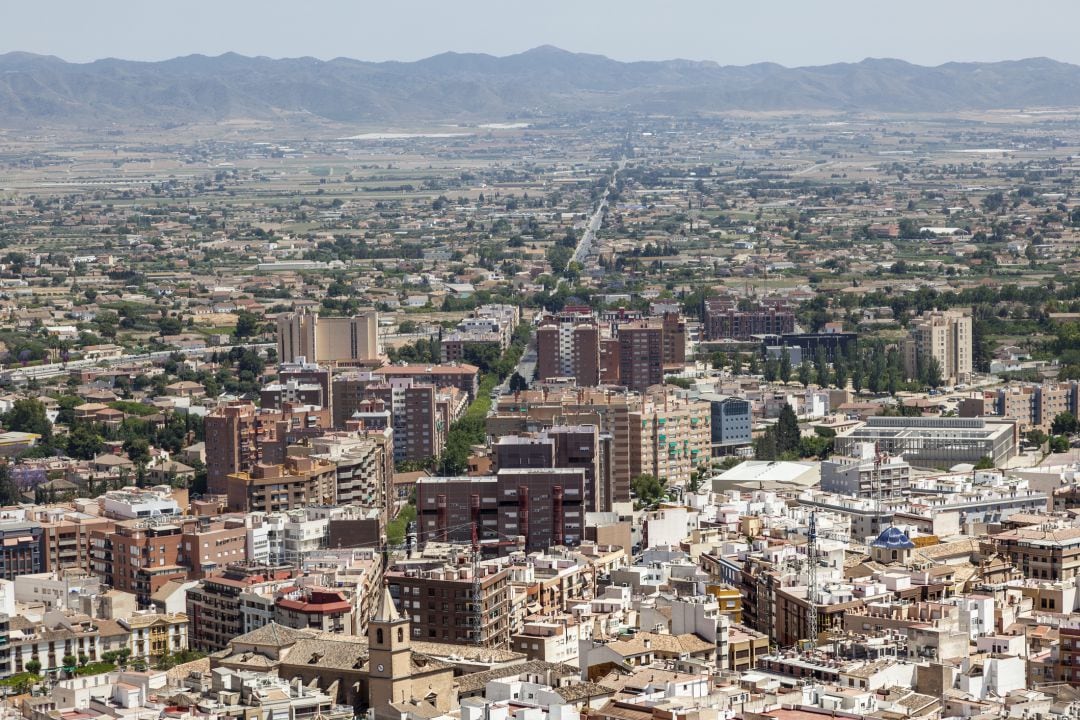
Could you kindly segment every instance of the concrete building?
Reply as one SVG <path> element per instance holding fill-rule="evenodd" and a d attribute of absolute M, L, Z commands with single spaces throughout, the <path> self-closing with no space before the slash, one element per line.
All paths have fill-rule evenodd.
<path fill-rule="evenodd" d="M 1015 421 L 1007 419 L 926 417 L 894 417 L 872 416 L 862 425 L 836 435 L 835 450 L 837 454 L 850 456 L 858 454 L 860 445 L 870 443 L 891 456 L 900 456 L 913 466 L 934 467 L 948 467 L 961 463 L 975 464 L 987 457 L 998 467 L 1017 454 L 1018 432 Z"/>
<path fill-rule="evenodd" d="M 821 463 L 821 491 L 860 498 L 895 497 L 907 494 L 911 480 L 911 466 L 898 457 L 876 455 L 874 446 L 865 443 L 858 447 L 858 455 L 854 457 L 847 457 L 835 455 Z"/>
<path fill-rule="evenodd" d="M 905 371 L 909 377 L 918 377 L 920 368 L 933 359 L 940 367 L 942 379 L 949 385 L 969 380 L 972 372 L 972 324 L 971 309 L 962 310 L 930 311 L 913 320 L 909 327 L 909 336 L 903 344 Z"/>
<path fill-rule="evenodd" d="M 341 365 L 369 365 L 377 363 L 381 356 L 378 340 L 378 313 L 372 310 L 350 317 L 322 317 L 312 312 L 295 312 L 280 316 L 277 321 L 277 347 L 279 360 L 284 363 L 294 363 L 303 358 L 315 363 Z"/>

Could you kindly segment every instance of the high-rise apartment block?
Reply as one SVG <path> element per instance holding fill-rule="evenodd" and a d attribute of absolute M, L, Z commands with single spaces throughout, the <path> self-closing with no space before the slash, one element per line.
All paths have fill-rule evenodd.
<path fill-rule="evenodd" d="M 208 492 L 212 494 L 224 494 L 227 489 L 227 479 L 230 474 L 251 469 L 259 460 L 257 408 L 250 402 L 238 401 L 214 409 L 205 417 L 206 457 Z"/>
<path fill-rule="evenodd" d="M 340 365 L 374 365 L 381 359 L 378 338 L 378 313 L 371 309 L 351 317 L 321 317 L 316 313 L 303 311 L 290 313 L 280 316 L 277 321 L 277 348 L 279 360 L 284 363 L 294 363 L 302 358 L 312 362 Z"/>
<path fill-rule="evenodd" d="M 968 309 L 926 312 L 911 322 L 909 329 L 910 336 L 903 343 L 905 371 L 909 377 L 918 377 L 920 367 L 934 359 L 939 364 L 942 379 L 947 383 L 967 382 L 972 372 L 972 312 Z"/>
<path fill-rule="evenodd" d="M 569 307 L 558 314 L 546 317 L 536 330 L 537 364 L 538 378 L 542 381 L 552 378 L 573 378 L 577 385 L 584 387 L 597 386 L 601 381 L 601 333 L 599 324 L 589 308 Z"/>

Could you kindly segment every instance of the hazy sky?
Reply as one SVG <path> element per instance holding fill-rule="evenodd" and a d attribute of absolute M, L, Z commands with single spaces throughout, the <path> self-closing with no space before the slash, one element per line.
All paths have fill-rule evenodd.
<path fill-rule="evenodd" d="M 861 60 L 866 57 L 895 57 L 926 65 L 952 61 L 1015 59 L 1040 55 L 1080 64 L 1080 44 L 1074 40 L 1080 24 L 1080 2 L 1073 0 L 707 0 L 291 0 L 12 0 L 4 3 L 0 34 L 0 52 L 20 50 L 59 56 L 76 62 L 106 57 L 153 60 L 194 53 L 217 55 L 226 51 L 275 57 L 312 56 L 325 59 L 342 56 L 368 60 L 413 60 L 448 50 L 506 55 L 547 43 L 575 51 L 603 54 L 621 60 L 684 58 L 736 65 L 769 60 L 790 66 Z"/>

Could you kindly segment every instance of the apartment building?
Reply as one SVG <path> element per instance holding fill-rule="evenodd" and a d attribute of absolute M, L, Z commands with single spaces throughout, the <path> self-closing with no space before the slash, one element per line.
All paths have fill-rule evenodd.
<path fill-rule="evenodd" d="M 227 479 L 230 474 L 248 471 L 260 460 L 260 449 L 257 441 L 258 431 L 257 410 L 252 402 L 238 401 L 216 408 L 206 415 L 204 422 L 208 492 L 212 494 L 225 494 L 227 490 Z"/>
<path fill-rule="evenodd" d="M 458 566 L 435 564 L 425 567 L 410 566 L 390 569 L 383 576 L 399 613 L 411 619 L 412 639 L 497 647 L 504 647 L 510 638 L 510 578 L 507 569 L 485 561 L 475 567 L 471 564 Z"/>
<path fill-rule="evenodd" d="M 664 322 L 660 320 L 650 319 L 617 325 L 617 335 L 619 351 L 619 383 L 635 391 L 643 393 L 652 386 L 662 384 L 664 375 L 665 357 Z"/>
<path fill-rule="evenodd" d="M 1014 566 L 1023 573 L 1026 578 L 1053 581 L 1074 579 L 1080 574 L 1080 528 L 1050 529 L 1037 526 L 1020 528 L 991 536 L 999 552 L 1010 558 Z"/>
<path fill-rule="evenodd" d="M 328 434 L 312 440 L 310 445 L 311 459 L 333 463 L 336 469 L 337 503 L 341 505 L 357 505 L 385 511 L 391 477 L 386 476 L 387 464 L 383 456 L 384 447 L 371 438 L 348 432 Z"/>
<path fill-rule="evenodd" d="M 911 466 L 900 457 L 876 455 L 874 445 L 864 444 L 858 447 L 858 455 L 854 457 L 847 457 L 836 455 L 821 463 L 821 476 L 820 487 L 823 492 L 832 493 L 860 498 L 900 497 L 907 494 L 911 483 Z"/>
<path fill-rule="evenodd" d="M 909 337 L 903 342 L 903 354 L 906 375 L 917 378 L 919 369 L 932 359 L 937 362 L 941 370 L 941 377 L 948 384 L 967 382 L 972 372 L 972 320 L 970 307 L 963 310 L 929 311 L 912 321 L 909 327 Z"/>
<path fill-rule="evenodd" d="M 378 313 L 372 309 L 350 317 L 320 317 L 318 313 L 303 311 L 280 315 L 277 321 L 277 349 L 280 362 L 295 363 L 301 358 L 320 364 L 347 365 L 369 365 L 379 362 L 381 354 L 378 339 Z"/>
<path fill-rule="evenodd" d="M 43 569 L 42 553 L 41 549 L 43 530 L 38 522 L 8 521 L 0 523 L 0 579 L 13 581 L 17 577 L 21 575 L 40 573 Z"/>
<path fill-rule="evenodd" d="M 289 456 L 283 464 L 274 465 L 258 464 L 249 472 L 241 472 L 230 474 L 227 479 L 227 496 L 230 510 L 238 512 L 280 512 L 312 505 L 331 505 L 337 502 L 337 486 L 336 465 L 332 462 L 309 457 Z"/>
<path fill-rule="evenodd" d="M 629 461 L 631 478 L 641 474 L 650 474 L 664 481 L 678 483 L 688 483 L 691 474 L 710 461 L 712 452 L 711 409 L 710 403 L 692 398 L 670 387 L 659 387 L 647 394 L 640 413 L 630 413 Z"/>
<path fill-rule="evenodd" d="M 170 518 L 118 521 L 113 530 L 95 529 L 91 531 L 91 570 L 114 589 L 134 594 L 141 606 L 150 606 L 150 597 L 168 581 L 186 579 L 188 572 L 187 568 L 180 565 L 181 525 Z"/>
<path fill-rule="evenodd" d="M 417 385 L 432 385 L 436 387 L 454 387 L 467 394 L 470 400 L 475 399 L 479 385 L 479 367 L 466 363 L 451 363 L 436 365 L 397 364 L 383 366 L 374 371 L 373 375 L 392 385 L 394 380 L 410 380 Z"/>
<path fill-rule="evenodd" d="M 781 304 L 767 305 L 761 302 L 755 307 L 740 309 L 738 302 L 733 298 L 709 298 L 704 301 L 703 315 L 704 335 L 707 340 L 737 340 L 748 341 L 759 335 L 781 335 L 794 332 L 795 326 L 794 312 Z"/>
<path fill-rule="evenodd" d="M 418 542 L 441 541 L 470 542 L 475 524 L 479 542 L 504 553 L 517 547 L 516 538 L 523 537 L 526 550 L 546 549 L 555 545 L 578 545 L 582 539 L 584 518 L 583 503 L 584 470 L 580 468 L 518 468 L 499 470 L 496 476 L 426 477 L 416 481 Z"/>
<path fill-rule="evenodd" d="M 91 569 L 91 530 L 111 531 L 115 521 L 60 506 L 44 506 L 29 511 L 28 519 L 38 522 L 42 528 L 41 545 L 42 571 L 51 572 L 72 568 Z"/>
<path fill-rule="evenodd" d="M 551 378 L 573 378 L 578 386 L 591 387 L 601 383 L 601 335 L 600 326 L 590 309 L 586 307 L 566 307 L 562 312 L 544 317 L 536 330 L 537 368 L 538 378 L 542 381 Z"/>
<path fill-rule="evenodd" d="M 244 594 L 267 595 L 294 582 L 294 571 L 280 566 L 238 563 L 209 575 L 187 591 L 187 614 L 189 621 L 189 641 L 191 649 L 206 652 L 213 652 L 226 648 L 231 640 L 245 632 Z"/>
<path fill-rule="evenodd" d="M 630 483 L 635 468 L 641 468 L 641 412 L 644 402 L 640 394 L 612 388 L 543 388 L 500 398 L 493 413 L 486 420 L 488 434 L 494 437 L 532 432 L 557 425 L 578 426 L 596 426 L 600 432 L 602 452 L 610 461 L 610 469 L 601 476 L 610 479 L 609 487 L 599 487 L 598 508 L 609 511 L 612 504 L 629 501 Z M 638 459 L 631 463 L 632 444 Z"/>
<path fill-rule="evenodd" d="M 438 412 L 438 389 L 434 384 L 421 383 L 411 377 L 403 377 L 369 385 L 363 390 L 368 399 L 381 401 L 382 407 L 390 411 L 394 432 L 394 454 L 395 462 L 422 460 L 440 457 L 448 429 L 443 415 Z"/>

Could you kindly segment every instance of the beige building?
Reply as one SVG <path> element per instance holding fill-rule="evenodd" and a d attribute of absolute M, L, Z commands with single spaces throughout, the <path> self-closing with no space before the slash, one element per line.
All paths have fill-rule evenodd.
<path fill-rule="evenodd" d="M 279 317 L 277 321 L 277 346 L 279 361 L 283 363 L 295 363 L 300 357 L 314 363 L 327 364 L 374 364 L 381 358 L 378 342 L 378 313 L 371 309 L 351 317 L 320 317 L 317 313 L 305 312 L 294 312 Z"/>
<path fill-rule="evenodd" d="M 668 483 L 684 484 L 689 481 L 691 473 L 711 459 L 711 406 L 709 402 L 684 398 L 675 388 L 665 386 L 656 388 L 646 395 L 640 414 L 631 412 L 630 464 L 630 478 L 643 474 L 650 474 Z"/>
<path fill-rule="evenodd" d="M 242 512 L 279 512 L 301 508 L 311 505 L 333 505 L 337 503 L 337 463 L 309 457 L 288 456 L 284 465 L 255 464 L 251 474 L 244 472 L 230 474 L 227 478 L 227 496 L 230 510 Z"/>
<path fill-rule="evenodd" d="M 920 365 L 934 359 L 940 364 L 942 380 L 948 384 L 968 381 L 972 371 L 972 320 L 970 308 L 955 310 L 926 312 L 912 322 L 909 328 L 910 336 L 902 343 L 906 375 L 917 378 Z"/>

